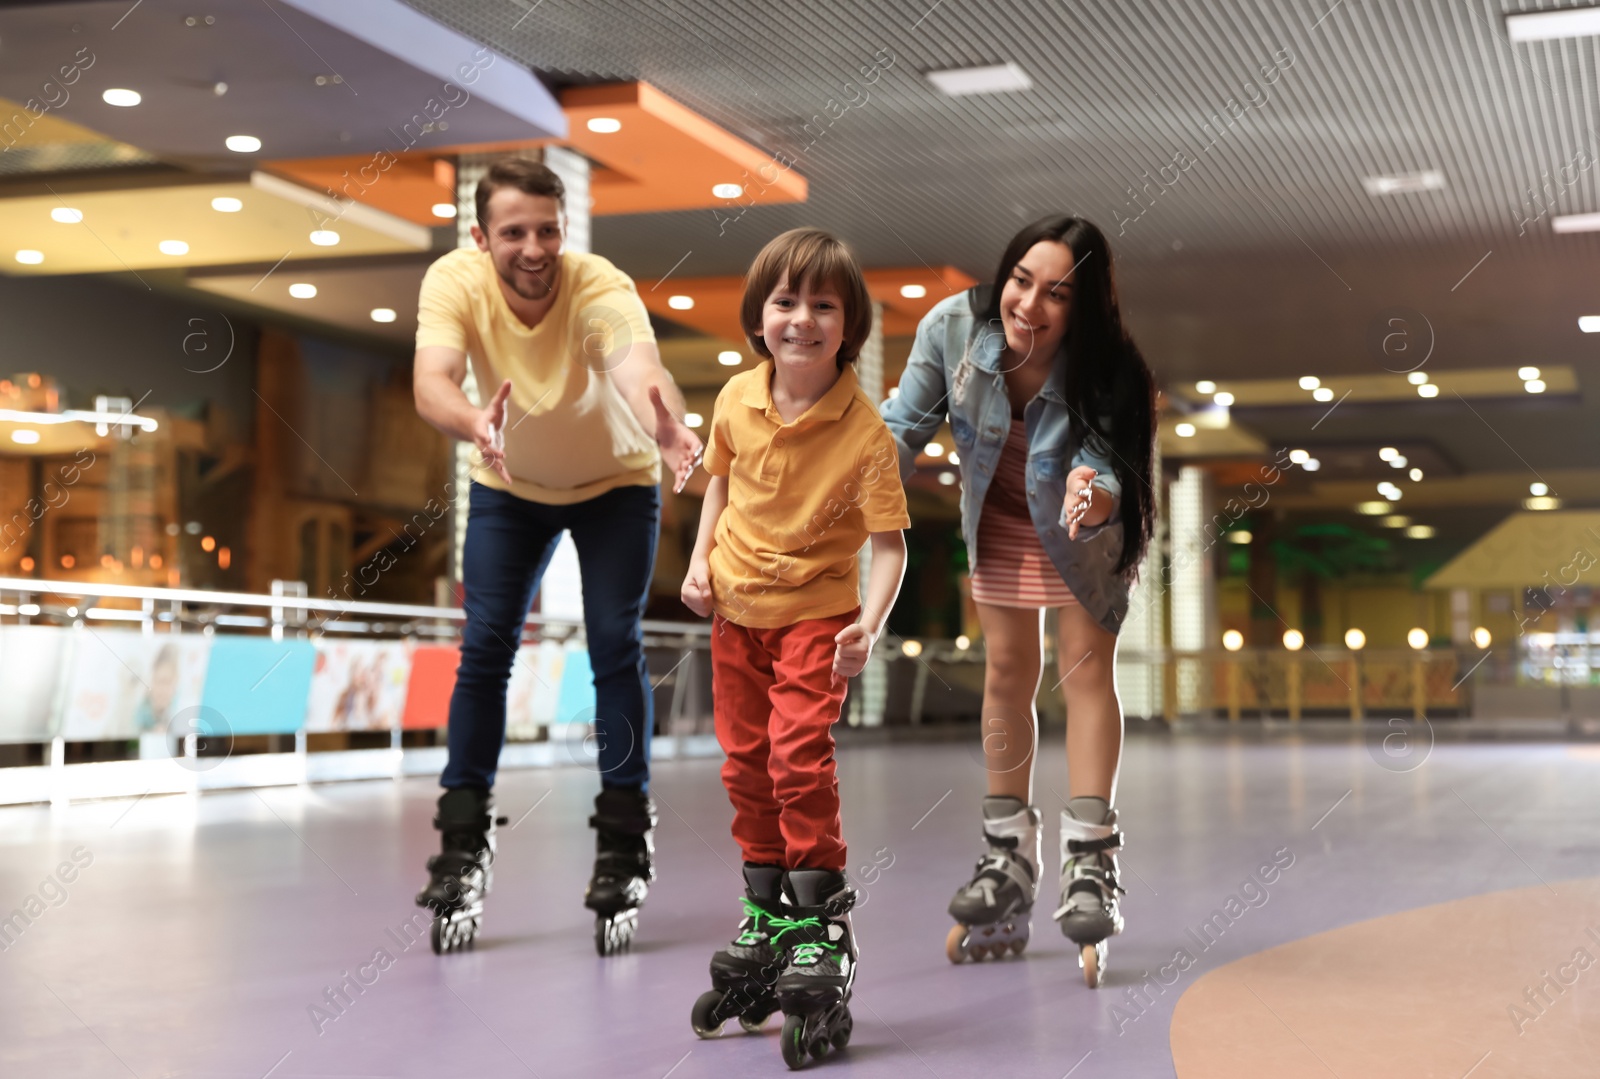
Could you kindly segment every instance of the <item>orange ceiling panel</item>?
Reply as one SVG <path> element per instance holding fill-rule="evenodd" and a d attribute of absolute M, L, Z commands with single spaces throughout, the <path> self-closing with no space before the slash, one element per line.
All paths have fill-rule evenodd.
<path fill-rule="evenodd" d="M 572 88 L 560 95 L 569 123 L 568 144 L 602 166 L 591 174 L 592 212 L 598 215 L 712 208 L 729 217 L 739 216 L 748 206 L 805 201 L 808 183 L 783 155 L 764 152 L 642 82 Z M 725 198 L 712 194 L 714 185 L 735 183 L 743 189 L 737 198 Z M 616 120 L 621 126 L 612 133 L 590 131 L 590 119 Z"/>
<path fill-rule="evenodd" d="M 746 336 L 739 325 L 738 311 L 743 289 L 743 278 L 736 276 L 693 278 L 669 278 L 663 281 L 640 280 L 637 284 L 642 299 L 652 313 L 719 339 L 741 340 Z M 974 284 L 973 278 L 949 266 L 933 268 L 867 270 L 865 276 L 872 298 L 883 304 L 885 336 L 910 336 L 923 316 L 935 303 Z M 682 310 L 671 305 L 673 297 L 689 297 L 694 306 Z M 922 296 L 907 297 L 901 290 L 907 287 L 923 289 Z"/>
<path fill-rule="evenodd" d="M 445 224 L 448 220 L 435 216 L 432 209 L 435 204 L 455 205 L 453 164 L 426 153 L 401 154 L 369 154 L 340 157 L 274 161 L 266 170 L 343 200 L 353 200 L 411 222 L 429 227 Z"/>

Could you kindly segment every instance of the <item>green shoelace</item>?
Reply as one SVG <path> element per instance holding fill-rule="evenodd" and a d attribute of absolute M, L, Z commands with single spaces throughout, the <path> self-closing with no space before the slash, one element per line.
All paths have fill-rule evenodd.
<path fill-rule="evenodd" d="M 770 942 L 775 946 L 783 935 L 793 930 L 807 928 L 822 928 L 824 924 L 821 919 L 814 917 L 794 920 L 768 915 L 769 925 L 778 928 L 778 932 L 770 936 Z M 839 945 L 835 943 L 823 941 L 803 943 L 795 946 L 790 958 L 794 963 L 803 964 L 816 961 L 824 951 L 838 951 Z"/>

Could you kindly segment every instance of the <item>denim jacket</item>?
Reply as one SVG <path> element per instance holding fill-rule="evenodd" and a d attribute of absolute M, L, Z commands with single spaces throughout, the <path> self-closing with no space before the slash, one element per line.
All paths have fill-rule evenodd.
<path fill-rule="evenodd" d="M 881 412 L 897 445 L 902 479 L 913 471 L 916 457 L 948 417 L 959 456 L 961 483 L 961 529 L 971 562 L 975 567 L 979 521 L 988 490 L 1010 430 L 1012 410 L 1000 364 L 1005 338 L 999 327 L 989 328 L 972 314 L 966 291 L 937 303 L 920 322 L 898 394 L 882 403 Z M 1094 483 L 1118 499 L 1121 491 L 1104 437 L 1086 437 L 1069 463 L 1065 458 L 1072 419 L 1063 393 L 1065 370 L 1059 363 L 1040 392 L 1023 410 L 1028 438 L 1026 488 L 1030 514 L 1046 553 L 1078 601 L 1108 632 L 1117 633 L 1128 610 L 1128 586 L 1114 571 L 1122 547 L 1122 526 L 1115 514 L 1099 527 L 1081 528 L 1074 542 L 1061 522 L 1068 472 L 1085 464 L 1097 470 Z"/>

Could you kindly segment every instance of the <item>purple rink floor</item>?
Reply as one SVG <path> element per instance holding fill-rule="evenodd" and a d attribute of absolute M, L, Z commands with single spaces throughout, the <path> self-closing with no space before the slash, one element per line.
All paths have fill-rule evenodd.
<path fill-rule="evenodd" d="M 774 1020 L 764 1033 L 700 1041 L 688 1026 L 690 1003 L 709 985 L 705 964 L 739 919 L 737 859 L 716 760 L 684 760 L 657 765 L 659 875 L 631 955 L 598 959 L 581 899 L 592 848 L 585 822 L 597 777 L 581 767 L 503 773 L 498 799 L 516 826 L 502 829 L 495 881 L 477 950 L 440 958 L 402 935 L 432 842 L 433 783 L 384 781 L 0 810 L 0 913 L 41 897 L 43 909 L 0 954 L 0 1075 L 9 1077 L 520 1076 L 635 1076 L 646 1079 L 785 1074 Z M 852 869 L 866 898 L 854 921 L 862 946 L 852 1046 L 812 1067 L 816 1074 L 1040 1077 L 1174 1076 L 1169 1023 L 1178 995 L 1219 964 L 1323 930 L 1448 899 L 1595 874 L 1597 753 L 1558 743 L 1439 743 L 1425 759 L 1388 759 L 1361 740 L 1232 739 L 1215 735 L 1130 738 L 1119 803 L 1128 837 L 1126 933 L 1112 942 L 1106 987 L 1086 990 L 1071 949 L 1052 922 L 1062 752 L 1053 733 L 1040 768 L 1039 800 L 1046 809 L 1046 884 L 1023 959 L 955 968 L 944 959 L 945 905 L 980 853 L 977 804 L 984 780 L 977 745 L 959 742 L 845 746 L 839 770 Z M 349 972 L 371 982 L 334 1020 L 325 993 Z M 1232 895 L 1251 901 L 1219 935 L 1198 930 Z M 79 866 L 64 887 L 43 883 L 76 850 Z M 1273 856 L 1287 865 L 1270 885 L 1254 883 Z M 1186 972 L 1171 966 L 1179 948 L 1195 958 Z"/>

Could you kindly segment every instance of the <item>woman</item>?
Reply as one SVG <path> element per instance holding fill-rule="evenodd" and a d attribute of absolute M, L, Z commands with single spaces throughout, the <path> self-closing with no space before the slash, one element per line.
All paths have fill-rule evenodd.
<path fill-rule="evenodd" d="M 1105 963 L 1105 939 L 1121 931 L 1116 853 L 1123 840 L 1113 805 L 1122 745 L 1122 717 L 1113 679 L 1116 636 L 1128 608 L 1129 588 L 1149 543 L 1153 519 L 1154 386 L 1149 369 L 1121 324 L 1107 242 L 1098 228 L 1079 217 L 1057 216 L 1036 221 L 1011 239 L 993 282 L 940 302 L 922 321 L 897 395 L 883 404 L 882 413 L 898 444 L 902 476 L 912 472 L 917 454 L 948 418 L 962 470 L 962 532 L 970 555 L 972 592 L 987 648 L 982 719 L 989 791 L 981 806 L 987 852 L 949 907 L 957 923 L 946 945 L 952 962 L 1023 951 L 1041 871 L 1040 813 L 1031 791 L 1045 609 L 1056 610 L 1060 677 L 1067 710 L 1068 800 L 1061 814 L 1061 901 L 1055 915 L 1065 935 L 1078 944 L 1087 984 L 1098 987 Z"/>

